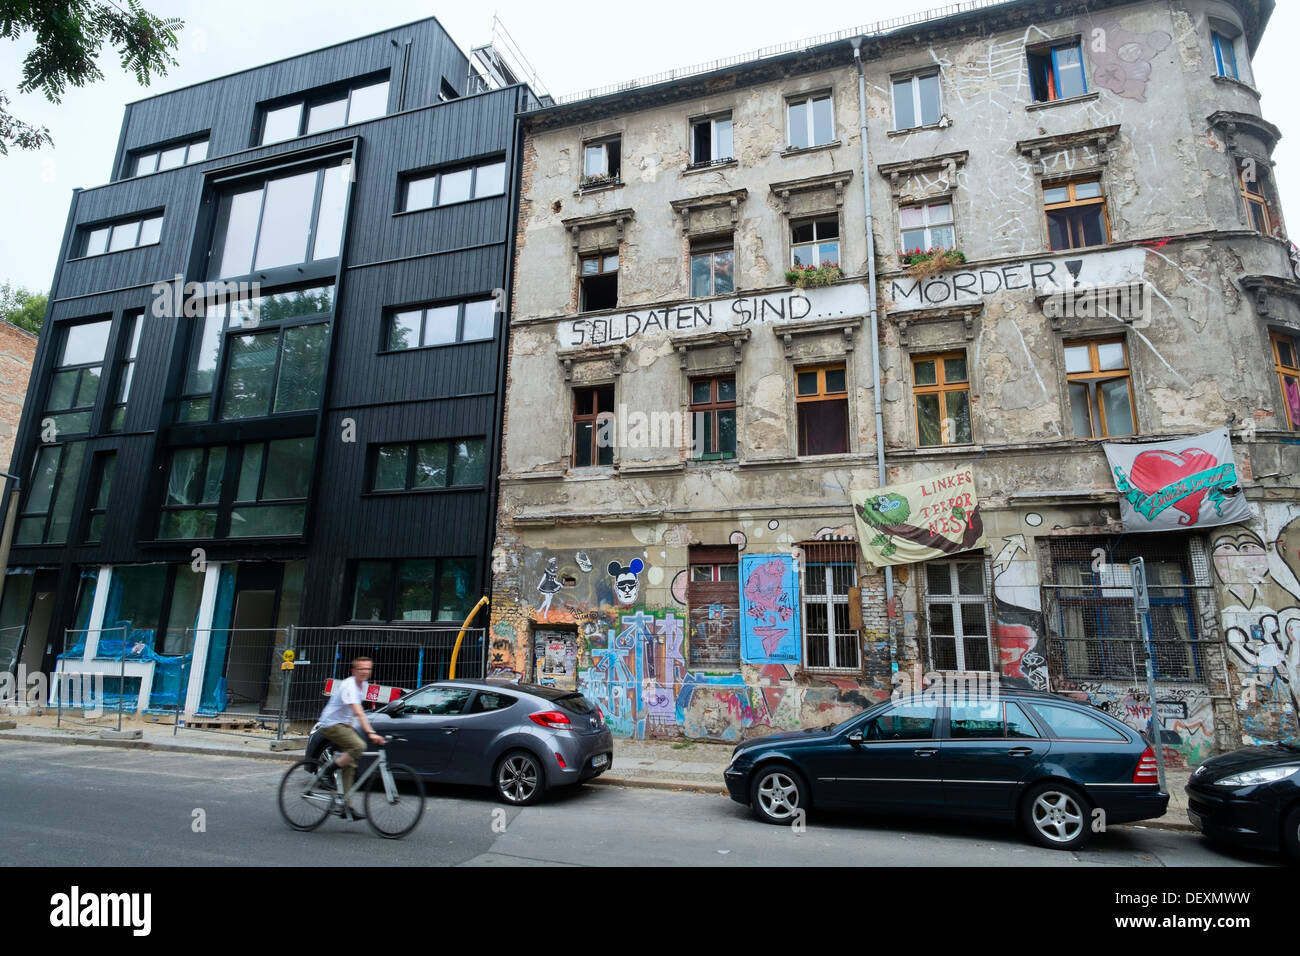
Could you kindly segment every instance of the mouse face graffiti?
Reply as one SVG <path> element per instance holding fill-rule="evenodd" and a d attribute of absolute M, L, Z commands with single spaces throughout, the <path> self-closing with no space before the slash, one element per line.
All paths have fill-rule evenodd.
<path fill-rule="evenodd" d="M 620 562 L 614 561 L 609 564 L 607 569 L 609 574 L 615 578 L 614 594 L 618 602 L 624 605 L 633 605 L 637 599 L 639 592 L 639 573 L 644 569 L 644 563 L 637 557 L 626 567 L 622 566 Z"/>

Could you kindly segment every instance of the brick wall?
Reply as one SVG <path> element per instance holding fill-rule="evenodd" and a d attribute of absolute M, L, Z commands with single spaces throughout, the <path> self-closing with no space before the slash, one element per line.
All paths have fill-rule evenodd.
<path fill-rule="evenodd" d="M 38 340 L 36 336 L 7 322 L 0 321 L 0 469 L 8 471 L 14 449 L 14 444 L 21 417 Z"/>

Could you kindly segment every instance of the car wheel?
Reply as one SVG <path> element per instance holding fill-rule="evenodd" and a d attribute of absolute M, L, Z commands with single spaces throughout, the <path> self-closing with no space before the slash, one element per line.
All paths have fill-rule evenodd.
<path fill-rule="evenodd" d="M 1026 794 L 1021 806 L 1021 822 L 1029 838 L 1040 846 L 1055 849 L 1070 850 L 1082 847 L 1090 837 L 1088 800 L 1075 788 L 1067 784 L 1051 782 L 1038 785 Z"/>
<path fill-rule="evenodd" d="M 1289 857 L 1292 862 L 1300 863 L 1300 804 L 1290 810 L 1283 818 L 1281 838 L 1281 846 L 1284 853 Z"/>
<path fill-rule="evenodd" d="M 809 791 L 801 776 L 791 766 L 777 765 L 756 770 L 751 786 L 750 797 L 751 807 L 758 818 L 764 822 L 777 825 L 787 825 L 797 818 L 801 810 L 806 812 L 809 801 Z"/>
<path fill-rule="evenodd" d="M 505 754 L 496 766 L 493 776 L 493 786 L 499 800 L 515 806 L 526 806 L 536 803 L 541 797 L 545 789 L 543 768 L 537 758 L 527 751 L 517 750 Z"/>

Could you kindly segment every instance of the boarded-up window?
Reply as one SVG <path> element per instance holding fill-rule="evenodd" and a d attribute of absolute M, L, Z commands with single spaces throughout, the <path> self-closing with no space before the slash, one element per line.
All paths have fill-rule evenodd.
<path fill-rule="evenodd" d="M 692 670 L 737 670 L 740 663 L 739 595 L 738 578 L 738 551 L 733 547 L 691 547 L 688 594 L 690 626 L 689 665 Z"/>

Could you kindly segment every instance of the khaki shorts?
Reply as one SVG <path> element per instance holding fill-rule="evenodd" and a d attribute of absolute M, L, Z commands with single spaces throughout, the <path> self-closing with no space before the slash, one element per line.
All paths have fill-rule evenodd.
<path fill-rule="evenodd" d="M 365 749 L 365 745 L 361 737 L 348 724 L 336 724 L 320 729 L 322 734 L 336 749 L 347 753 L 355 760 L 359 760 Z"/>

